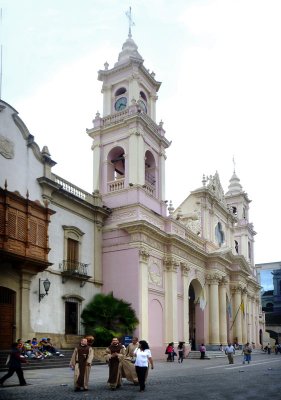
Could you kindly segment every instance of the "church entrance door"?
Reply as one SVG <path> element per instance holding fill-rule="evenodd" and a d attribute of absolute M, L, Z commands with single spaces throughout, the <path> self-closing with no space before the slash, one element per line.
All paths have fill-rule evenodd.
<path fill-rule="evenodd" d="M 16 293 L 9 289 L 4 287 L 0 287 L 0 311 L 1 319 L 0 342 L 0 349 L 3 350 L 10 349 L 12 344 L 15 339 L 14 337 L 15 327 L 15 307 Z"/>

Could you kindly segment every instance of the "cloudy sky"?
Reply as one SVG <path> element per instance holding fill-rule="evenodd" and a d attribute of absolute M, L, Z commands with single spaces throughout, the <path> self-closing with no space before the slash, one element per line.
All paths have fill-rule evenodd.
<path fill-rule="evenodd" d="M 2 98 L 16 109 L 40 147 L 47 145 L 54 160 L 59 164 L 52 171 L 88 191 L 92 192 L 92 163 L 91 140 L 84 131 L 91 126 L 97 109 L 102 113 L 101 83 L 97 81 L 97 72 L 107 60 L 110 68 L 115 63 L 128 33 L 128 22 L 124 13 L 131 5 L 134 20 L 133 37 L 145 62 L 145 66 L 156 73 L 156 79 L 162 82 L 157 107 L 157 122 L 163 120 L 167 138 L 173 142 L 167 152 L 166 175 L 166 198 L 173 201 L 175 208 L 193 190 L 201 186 L 202 174 L 213 175 L 217 170 L 226 193 L 233 170 L 233 157 L 241 184 L 251 200 L 250 220 L 257 232 L 255 247 L 255 263 L 280 261 L 279 208 L 280 199 L 279 164 L 280 147 L 278 139 L 281 129 L 281 53 L 280 49 L 281 29 L 281 0 L 275 0 L 92 0 L 0 0 L 2 11 L 1 42 L 3 50 Z"/>

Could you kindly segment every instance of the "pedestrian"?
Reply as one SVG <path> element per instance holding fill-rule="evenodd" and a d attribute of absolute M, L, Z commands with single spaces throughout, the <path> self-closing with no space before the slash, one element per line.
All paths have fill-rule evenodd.
<path fill-rule="evenodd" d="M 182 363 L 185 356 L 185 342 L 181 341 L 181 343 L 180 341 L 177 348 L 178 352 L 178 363 Z"/>
<path fill-rule="evenodd" d="M 0 385 L 3 386 L 3 383 L 9 378 L 16 372 L 16 373 L 18 377 L 20 386 L 22 386 L 26 385 L 26 382 L 24 378 L 23 371 L 21 365 L 21 363 L 27 363 L 26 358 L 22 355 L 21 354 L 21 343 L 16 342 L 12 344 L 12 346 L 11 351 L 8 357 L 8 360 L 7 365 L 9 369 L 7 374 L 3 376 L 0 380 Z"/>
<path fill-rule="evenodd" d="M 270 356 L 271 352 L 271 347 L 270 343 L 268 343 L 267 348 L 267 352 Z"/>
<path fill-rule="evenodd" d="M 200 354 L 200 359 L 204 359 L 205 358 L 206 348 L 204 344 L 205 343 L 202 343 L 199 348 Z"/>
<path fill-rule="evenodd" d="M 234 363 L 234 359 L 233 357 L 235 353 L 235 349 L 233 345 L 231 343 L 227 343 L 229 344 L 225 347 L 225 353 L 228 357 L 229 364 L 233 364 Z"/>
<path fill-rule="evenodd" d="M 244 354 L 243 364 L 245 364 L 245 362 L 248 362 L 248 364 L 250 363 L 251 359 L 252 348 L 250 344 L 249 343 L 248 341 L 243 347 L 242 352 L 243 356 Z"/>
<path fill-rule="evenodd" d="M 86 392 L 88 389 L 88 385 L 91 367 L 94 355 L 93 348 L 88 345 L 86 338 L 82 338 L 78 347 L 74 349 L 70 363 L 71 368 L 74 369 L 74 390 L 79 392 L 82 387 Z"/>
<path fill-rule="evenodd" d="M 111 390 L 115 390 L 121 386 L 122 380 L 122 373 L 121 369 L 119 365 L 119 359 L 124 357 L 126 349 L 125 348 L 119 341 L 118 338 L 113 338 L 111 344 L 106 350 L 106 361 L 108 362 L 109 368 L 109 377 L 107 382 Z"/>
<path fill-rule="evenodd" d="M 135 367 L 138 378 L 140 389 L 139 391 L 142 392 L 145 390 L 145 383 L 148 372 L 148 367 L 150 362 L 151 368 L 152 369 L 154 369 L 153 359 L 152 358 L 151 351 L 150 351 L 148 343 L 144 340 L 140 340 L 138 349 L 135 350 L 136 361 L 135 362 Z"/>
<path fill-rule="evenodd" d="M 167 362 L 174 362 L 175 351 L 174 350 L 174 343 L 172 342 L 170 342 L 166 348 L 165 354 L 169 355 L 168 356 L 167 359 Z"/>

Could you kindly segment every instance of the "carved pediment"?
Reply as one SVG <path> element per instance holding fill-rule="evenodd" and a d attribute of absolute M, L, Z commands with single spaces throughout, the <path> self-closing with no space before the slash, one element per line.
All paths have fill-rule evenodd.
<path fill-rule="evenodd" d="M 207 187 L 209 191 L 213 194 L 218 201 L 222 203 L 226 206 L 225 196 L 224 193 L 219 177 L 218 172 L 216 172 L 214 176 L 210 175 L 210 176 L 206 178 L 208 183 L 207 182 Z"/>

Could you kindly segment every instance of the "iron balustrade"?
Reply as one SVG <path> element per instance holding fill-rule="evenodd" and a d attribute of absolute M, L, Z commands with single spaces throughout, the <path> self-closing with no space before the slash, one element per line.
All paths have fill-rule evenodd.
<path fill-rule="evenodd" d="M 68 275 L 79 276 L 84 277 L 88 277 L 88 268 L 89 264 L 82 263 L 77 261 L 66 260 L 62 260 L 64 261 L 60 264 L 61 269 L 62 267 L 62 272 Z"/>

